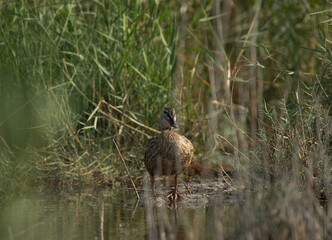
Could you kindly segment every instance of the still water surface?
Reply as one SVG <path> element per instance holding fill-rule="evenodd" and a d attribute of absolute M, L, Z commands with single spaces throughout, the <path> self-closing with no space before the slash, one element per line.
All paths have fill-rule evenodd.
<path fill-rule="evenodd" d="M 172 206 L 154 204 L 146 200 L 137 201 L 133 191 L 123 188 L 114 190 L 92 191 L 86 190 L 77 192 L 37 191 L 23 195 L 2 205 L 0 209 L 0 239 L 22 239 L 26 240 L 33 239 L 150 239 L 160 238 L 169 239 L 210 239 L 221 235 L 225 237 L 234 231 L 234 222 L 228 216 L 233 215 L 231 203 L 223 201 L 222 203 L 211 206 L 198 207 Z"/>

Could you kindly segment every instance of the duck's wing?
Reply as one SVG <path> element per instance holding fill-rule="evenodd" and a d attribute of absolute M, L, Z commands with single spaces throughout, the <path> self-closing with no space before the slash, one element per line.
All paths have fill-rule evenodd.
<path fill-rule="evenodd" d="M 183 144 L 185 147 L 187 149 L 191 152 L 195 151 L 194 150 L 194 148 L 190 140 L 189 141 L 186 137 L 182 136 L 181 135 L 183 143 Z"/>
<path fill-rule="evenodd" d="M 153 173 L 156 163 L 155 163 L 158 152 L 159 154 L 160 142 L 160 136 L 156 136 L 151 138 L 146 149 L 144 157 L 144 163 L 146 168 L 151 175 Z"/>

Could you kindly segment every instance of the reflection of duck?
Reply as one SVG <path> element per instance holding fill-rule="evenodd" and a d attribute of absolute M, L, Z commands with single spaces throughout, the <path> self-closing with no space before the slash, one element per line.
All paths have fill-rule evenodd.
<path fill-rule="evenodd" d="M 148 226 L 148 230 L 145 236 L 145 239 L 180 239 L 184 240 L 188 239 L 191 235 L 190 233 L 183 224 L 178 224 L 177 222 L 173 223 L 170 220 L 172 219 L 165 219 L 164 215 L 158 217 L 158 221 L 154 222 L 150 222 Z"/>
<path fill-rule="evenodd" d="M 186 138 L 171 130 L 178 127 L 176 120 L 175 109 L 171 108 L 165 108 L 163 112 L 160 117 L 160 128 L 162 132 L 161 134 L 151 139 L 145 153 L 145 157 L 144 160 L 145 166 L 151 177 L 151 187 L 154 194 L 154 177 L 166 175 L 167 176 L 171 175 L 175 175 L 175 187 L 173 192 L 168 196 L 172 195 L 173 199 L 177 199 L 179 195 L 177 191 L 177 186 L 178 176 L 190 163 L 193 155 L 194 149 L 192 143 Z"/>

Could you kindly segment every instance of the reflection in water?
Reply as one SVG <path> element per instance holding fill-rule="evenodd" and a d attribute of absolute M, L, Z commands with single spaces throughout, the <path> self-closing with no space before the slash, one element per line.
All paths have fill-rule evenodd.
<path fill-rule="evenodd" d="M 49 191 L 37 192 L 22 196 L 1 206 L 0 211 L 0 239 L 123 239 L 193 239 L 212 238 L 222 233 L 225 237 L 225 231 L 219 227 L 225 224 L 227 205 L 193 209 L 175 205 L 158 207 L 149 201 L 137 202 L 134 192 L 123 189 L 115 191 L 114 190 L 97 192 L 92 191 L 76 192 L 53 192 Z M 217 226 L 219 220 L 224 222 Z M 215 216 L 219 215 L 220 219 Z"/>

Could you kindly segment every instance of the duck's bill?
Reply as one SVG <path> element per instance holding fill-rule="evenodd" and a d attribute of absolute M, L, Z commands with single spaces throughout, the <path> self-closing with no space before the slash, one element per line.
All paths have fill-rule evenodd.
<path fill-rule="evenodd" d="M 171 125 L 172 127 L 177 128 L 179 127 L 177 123 L 174 121 L 173 121 Z"/>

